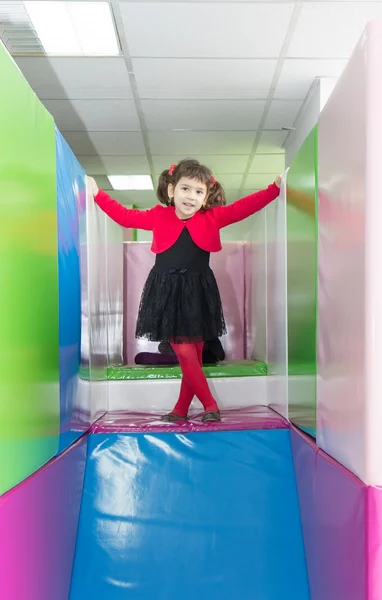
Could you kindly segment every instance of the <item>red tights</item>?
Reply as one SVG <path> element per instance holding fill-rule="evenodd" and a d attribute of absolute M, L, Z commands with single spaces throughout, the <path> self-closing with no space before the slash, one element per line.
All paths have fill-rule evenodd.
<path fill-rule="evenodd" d="M 171 344 L 176 354 L 180 364 L 183 376 L 181 386 L 179 398 L 172 412 L 182 417 L 187 415 L 189 407 L 195 394 L 200 401 L 206 412 L 219 410 L 218 406 L 212 395 L 202 368 L 202 354 L 204 342 L 196 342 L 198 343 Z"/>

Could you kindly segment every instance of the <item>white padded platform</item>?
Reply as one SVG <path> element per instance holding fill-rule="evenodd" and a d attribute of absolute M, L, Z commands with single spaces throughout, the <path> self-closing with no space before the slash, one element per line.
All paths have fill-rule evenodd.
<path fill-rule="evenodd" d="M 171 410 L 176 402 L 178 397 L 180 386 L 180 380 L 165 380 L 145 381 L 109 381 L 108 388 L 108 411 L 125 410 L 160 411 Z M 243 378 L 229 378 L 213 379 L 208 381 L 212 392 L 221 408 L 227 408 L 242 407 L 267 404 L 266 389 L 267 377 L 245 377 Z M 200 408 L 200 403 L 194 400 L 193 407 Z"/>

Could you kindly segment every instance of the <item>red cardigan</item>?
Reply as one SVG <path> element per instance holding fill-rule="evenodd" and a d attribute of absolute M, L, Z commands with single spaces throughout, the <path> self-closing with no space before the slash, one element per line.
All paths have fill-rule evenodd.
<path fill-rule="evenodd" d="M 153 231 L 153 239 L 151 250 L 157 254 L 165 251 L 175 243 L 184 227 L 188 229 L 191 237 L 197 246 L 208 252 L 216 252 L 222 249 L 219 231 L 222 227 L 241 221 L 262 209 L 279 195 L 279 189 L 276 184 L 272 184 L 265 190 L 250 195 L 227 206 L 221 206 L 205 211 L 198 211 L 191 219 L 184 221 L 177 217 L 173 206 L 167 207 L 159 204 L 151 209 L 143 211 L 127 208 L 110 198 L 108 194 L 100 190 L 94 200 L 102 210 L 118 224 L 127 228 L 135 228 Z"/>

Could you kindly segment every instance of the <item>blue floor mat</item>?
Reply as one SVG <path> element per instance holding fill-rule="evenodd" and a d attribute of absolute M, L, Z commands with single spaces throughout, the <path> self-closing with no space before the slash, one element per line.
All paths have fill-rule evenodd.
<path fill-rule="evenodd" d="M 88 456 L 71 594 L 71 600 L 268 600 L 310 600 L 290 441 L 290 430 L 263 431 L 216 432 L 181 434 L 97 434 L 89 436 Z"/>

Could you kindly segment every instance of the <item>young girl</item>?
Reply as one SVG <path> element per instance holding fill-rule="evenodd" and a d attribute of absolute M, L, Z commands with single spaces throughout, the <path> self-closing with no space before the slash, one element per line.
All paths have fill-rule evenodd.
<path fill-rule="evenodd" d="M 195 394 L 204 407 L 203 422 L 220 421 L 219 408 L 210 390 L 202 368 L 202 354 L 204 342 L 219 338 L 226 330 L 219 290 L 213 273 L 209 266 L 210 253 L 221 251 L 220 229 L 244 219 L 262 209 L 279 195 L 280 176 L 267 190 L 252 194 L 226 207 L 224 189 L 214 178 L 210 170 L 195 160 L 184 160 L 161 173 L 156 196 L 162 204 L 145 211 L 127 209 L 99 190 L 94 179 L 89 178 L 96 203 L 106 214 L 123 227 L 136 228 L 153 231 L 152 251 L 156 254 L 155 265 L 148 276 L 142 295 L 137 322 L 136 336 L 159 342 L 170 342 L 178 358 L 183 373 L 179 398 L 173 410 L 162 418 L 163 421 L 172 422 L 187 420 L 188 409 Z"/>

